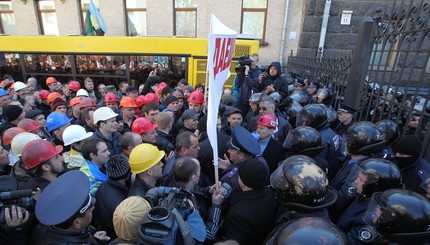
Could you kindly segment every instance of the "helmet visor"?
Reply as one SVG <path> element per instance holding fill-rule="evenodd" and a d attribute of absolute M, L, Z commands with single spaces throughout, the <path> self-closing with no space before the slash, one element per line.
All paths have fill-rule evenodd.
<path fill-rule="evenodd" d="M 363 217 L 363 221 L 367 224 L 372 226 L 376 228 L 377 229 L 382 224 L 390 222 L 395 220 L 396 216 L 394 212 L 392 210 L 385 208 L 379 203 L 378 199 L 382 194 L 382 192 L 377 192 L 373 194 L 370 202 Z"/>
<path fill-rule="evenodd" d="M 292 129 L 287 135 L 286 139 L 284 140 L 283 147 L 287 149 L 291 149 L 292 145 L 293 145 L 294 137 L 292 133 Z"/>
<path fill-rule="evenodd" d="M 284 162 L 282 162 L 275 171 L 271 174 L 270 179 L 270 183 L 273 188 L 283 190 L 288 190 L 289 188 L 289 184 L 284 174 Z"/>
<path fill-rule="evenodd" d="M 296 127 L 303 126 L 308 126 L 309 117 L 304 115 L 302 114 L 304 113 L 299 113 L 297 114 L 296 123 Z"/>

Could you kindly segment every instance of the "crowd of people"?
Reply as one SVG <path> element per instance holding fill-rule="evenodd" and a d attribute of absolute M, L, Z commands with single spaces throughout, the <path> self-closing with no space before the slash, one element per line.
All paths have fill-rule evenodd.
<path fill-rule="evenodd" d="M 422 139 L 412 130 L 403 130 L 394 122 L 388 119 L 372 122 L 354 120 L 357 109 L 343 103 L 333 108 L 333 92 L 318 81 L 303 78 L 299 74 L 283 73 L 279 62 L 272 62 L 265 72 L 259 69 L 257 53 L 239 63 L 233 87 L 223 89 L 217 122 L 218 180 L 215 173 L 213 149 L 207 135 L 205 88 L 201 83 L 192 88 L 184 79 L 170 87 L 155 71 L 137 87 L 122 81 L 117 85 L 94 84 L 92 80 L 60 82 L 53 76 L 42 82 L 31 76 L 25 84 L 5 74 L 0 85 L 0 133 L 1 137 L 0 164 L 1 244 L 295 244 L 430 244 L 430 164 L 421 157 Z M 171 193 L 181 194 L 183 202 L 171 210 L 177 219 L 178 231 L 161 230 L 168 220 L 161 219 L 160 207 L 172 198 Z M 175 237 L 172 243 L 167 242 L 170 236 Z M 189 232 L 180 233 L 185 226 Z M 149 226 L 157 221 L 159 226 Z"/>

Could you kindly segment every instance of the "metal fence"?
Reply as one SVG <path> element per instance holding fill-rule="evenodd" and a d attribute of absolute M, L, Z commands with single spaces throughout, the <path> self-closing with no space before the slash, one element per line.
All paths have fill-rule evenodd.
<path fill-rule="evenodd" d="M 430 159 L 430 107 L 430 4 L 424 0 L 417 1 L 411 0 L 409 1 L 395 1 L 389 4 L 374 17 L 365 19 L 360 30 L 353 55 L 349 57 L 336 58 L 291 56 L 288 61 L 287 69 L 315 80 L 319 80 L 336 94 L 335 106 L 342 102 L 358 109 L 357 119 L 375 122 L 384 119 L 390 119 L 398 123 L 403 134 L 418 134 L 423 141 L 423 154 L 426 159 Z"/>

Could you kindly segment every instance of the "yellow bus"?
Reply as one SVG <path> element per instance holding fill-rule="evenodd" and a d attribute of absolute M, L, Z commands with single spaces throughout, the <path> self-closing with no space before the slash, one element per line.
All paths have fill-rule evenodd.
<path fill-rule="evenodd" d="M 120 81 L 125 81 L 135 85 L 143 83 L 146 79 L 150 71 L 156 69 L 163 80 L 168 81 L 186 79 L 192 87 L 197 83 L 205 83 L 206 75 L 206 63 L 208 48 L 207 39 L 197 38 L 151 37 L 100 37 L 78 36 L 0 36 L 0 73 L 13 73 L 15 80 L 21 80 L 25 81 L 32 76 L 37 78 L 40 83 L 44 86 L 44 79 L 49 76 L 53 76 L 63 83 L 72 80 L 78 80 L 83 81 L 85 77 L 90 77 L 97 83 L 102 82 L 106 84 L 116 84 Z M 237 40 L 231 70 L 232 76 L 227 80 L 226 85 L 231 87 L 235 74 L 235 61 L 241 56 L 259 52 L 259 43 L 255 40 Z"/>

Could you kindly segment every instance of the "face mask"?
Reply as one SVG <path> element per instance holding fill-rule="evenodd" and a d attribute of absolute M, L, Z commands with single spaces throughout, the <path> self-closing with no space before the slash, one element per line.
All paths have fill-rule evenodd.
<path fill-rule="evenodd" d="M 411 165 L 416 161 L 418 157 L 414 157 L 416 156 L 412 157 L 396 157 L 396 161 L 399 168 L 403 168 Z"/>

